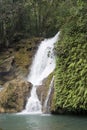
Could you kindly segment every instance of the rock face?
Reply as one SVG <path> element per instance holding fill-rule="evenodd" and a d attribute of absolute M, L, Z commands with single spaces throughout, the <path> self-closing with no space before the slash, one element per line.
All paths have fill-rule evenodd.
<path fill-rule="evenodd" d="M 51 113 L 51 109 L 53 97 L 54 89 L 54 75 L 50 83 L 48 93 L 43 107 L 43 113 Z"/>
<path fill-rule="evenodd" d="M 29 72 L 29 66 L 31 65 L 32 59 L 35 53 L 42 38 L 31 38 L 33 39 L 21 40 L 20 42 L 12 44 L 12 46 L 11 44 L 7 50 L 6 49 L 2 52 L 0 52 L 0 85 L 2 85 L 8 81 L 9 81 L 17 77 L 23 77 L 27 76 L 27 75 Z"/>
<path fill-rule="evenodd" d="M 38 86 L 37 87 L 37 93 L 38 97 L 41 102 L 42 106 L 42 110 L 44 113 L 48 113 L 47 112 L 44 108 L 45 103 L 47 95 L 48 95 L 48 93 L 50 85 L 53 75 L 53 73 L 51 74 L 45 79 L 44 80 L 42 85 Z M 51 100 L 50 101 L 50 107 L 51 105 Z M 52 94 L 51 96 L 50 100 L 51 98 L 52 100 Z"/>
<path fill-rule="evenodd" d="M 14 56 L 12 56 L 8 58 L 3 61 L 0 65 L 0 84 L 2 84 L 9 80 L 13 80 L 11 79 L 15 78 L 16 74 L 15 76 L 14 62 Z"/>
<path fill-rule="evenodd" d="M 31 83 L 28 82 L 22 79 L 15 79 L 13 80 L 8 82 L 4 84 L 4 88 L 1 92 L 0 90 L 0 112 L 2 113 L 9 112 L 7 113 L 11 112 L 9 113 L 14 112 L 18 112 L 23 110 L 27 100 L 27 98 L 30 94 L 31 89 L 32 87 Z"/>
<path fill-rule="evenodd" d="M 31 39 L 27 39 L 19 41 L 20 42 L 10 44 L 10 45 L 6 50 L 6 48 L 2 51 L 0 51 L 0 113 L 7 113 L 18 112 L 24 109 L 26 102 L 27 99 L 30 93 L 31 89 L 31 84 L 24 80 L 29 72 L 29 69 L 32 62 L 32 58 L 33 58 L 35 53 L 42 38 L 33 38 Z"/>

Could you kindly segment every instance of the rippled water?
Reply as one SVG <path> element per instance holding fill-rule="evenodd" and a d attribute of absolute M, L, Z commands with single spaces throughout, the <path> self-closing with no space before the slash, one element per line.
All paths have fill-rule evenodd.
<path fill-rule="evenodd" d="M 71 116 L 59 116 L 61 115 L 56 116 L 48 115 L 49 116 L 45 115 L 19 115 L 7 114 L 3 114 L 5 115 L 0 115 L 0 128 L 2 128 L 2 130 L 87 130 L 87 117 L 83 117 Z"/>

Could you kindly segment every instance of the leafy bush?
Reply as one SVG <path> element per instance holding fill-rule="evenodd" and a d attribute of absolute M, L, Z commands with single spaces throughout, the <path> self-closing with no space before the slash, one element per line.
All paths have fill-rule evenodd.
<path fill-rule="evenodd" d="M 61 29 L 60 40 L 57 44 L 55 48 L 56 48 L 57 57 L 56 58 L 56 62 L 57 64 L 55 72 L 55 108 L 57 111 L 59 107 L 68 111 L 80 111 L 87 110 L 87 16 L 86 12 L 87 10 L 86 5 L 87 7 L 87 2 L 83 2 L 82 0 L 78 0 L 76 6 L 76 7 L 72 5 L 72 8 L 70 8 L 70 12 L 73 12 L 73 15 L 69 16 L 69 17 L 68 21 L 64 24 L 63 28 Z"/>

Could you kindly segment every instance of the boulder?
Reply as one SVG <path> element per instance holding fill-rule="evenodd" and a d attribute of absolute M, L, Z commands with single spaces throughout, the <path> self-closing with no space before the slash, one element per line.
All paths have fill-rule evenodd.
<path fill-rule="evenodd" d="M 19 112 L 23 110 L 25 106 L 27 99 L 30 95 L 31 90 L 32 86 L 32 84 L 23 79 L 15 79 L 11 81 L 8 81 L 8 82 L 4 84 L 4 88 L 1 92 L 0 90 L 0 113 L 6 113 L 4 112 L 8 113 Z"/>
<path fill-rule="evenodd" d="M 50 85 L 53 75 L 53 73 L 51 73 L 48 77 L 44 79 L 42 85 L 37 86 L 37 91 L 36 89 L 38 97 L 41 102 L 42 106 L 42 111 L 44 111 L 44 105 L 46 100 L 46 96 L 47 97 Z"/>
<path fill-rule="evenodd" d="M 48 93 L 43 107 L 43 113 L 51 113 L 52 102 L 53 98 L 54 90 L 54 77 L 53 77 L 50 83 Z"/>
<path fill-rule="evenodd" d="M 2 63 L 0 65 L 0 84 L 3 84 L 7 81 L 13 79 L 15 75 L 14 70 L 14 56 L 10 56 L 12 57 L 9 57 L 5 59 L 3 59 Z"/>

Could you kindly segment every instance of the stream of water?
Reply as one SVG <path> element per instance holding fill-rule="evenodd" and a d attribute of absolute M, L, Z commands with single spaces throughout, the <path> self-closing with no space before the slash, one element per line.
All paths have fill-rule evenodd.
<path fill-rule="evenodd" d="M 51 73 L 52 73 L 55 68 L 55 58 L 53 48 L 54 50 L 54 44 L 58 41 L 59 31 L 53 38 L 45 39 L 45 40 L 41 42 L 40 46 L 38 48 L 37 53 L 36 53 L 32 63 L 30 72 L 28 76 L 28 81 L 32 83 L 33 86 L 31 91 L 31 95 L 28 100 L 26 105 L 25 110 L 22 111 L 22 113 L 27 113 L 25 114 L 29 113 L 31 114 L 31 113 L 35 114 L 43 112 L 42 111 L 42 107 L 37 95 L 36 90 L 37 86 L 41 85 L 44 78 L 45 78 Z"/>

